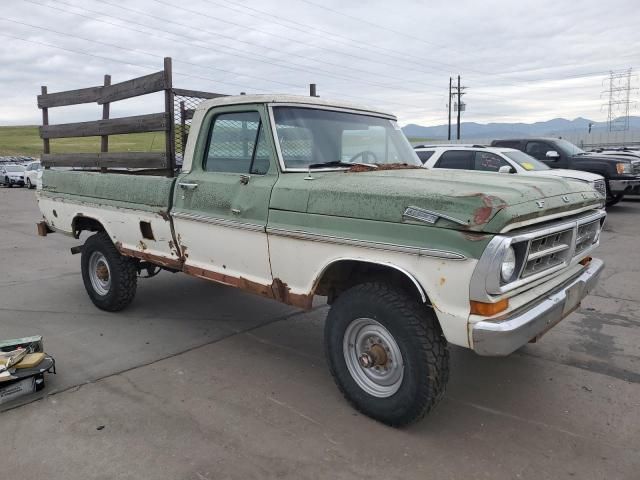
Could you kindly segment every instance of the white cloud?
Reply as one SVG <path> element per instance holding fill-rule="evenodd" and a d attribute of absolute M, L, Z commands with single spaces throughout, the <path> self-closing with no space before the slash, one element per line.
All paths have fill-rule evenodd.
<path fill-rule="evenodd" d="M 436 124 L 445 122 L 448 78 L 460 73 L 468 90 L 464 120 L 480 122 L 545 120 L 554 117 L 605 119 L 600 97 L 606 70 L 640 66 L 640 36 L 635 1 L 588 1 L 576 2 L 545 0 L 533 2 L 488 1 L 428 2 L 413 0 L 350 2 L 331 0 L 199 0 L 177 3 L 166 0 L 14 0 L 0 12 L 0 92 L 0 124 L 38 124 L 41 118 L 34 101 L 43 83 L 55 91 L 101 84 L 103 73 L 111 73 L 115 82 L 162 68 L 162 56 L 173 56 L 176 86 L 228 93 L 249 92 L 280 92 L 306 94 L 309 82 L 318 83 L 319 94 L 382 107 L 397 113 L 402 123 Z M 66 121 L 91 118 L 99 109 L 60 110 Z M 132 102 L 117 109 L 121 114 L 144 113 L 144 103 Z"/>

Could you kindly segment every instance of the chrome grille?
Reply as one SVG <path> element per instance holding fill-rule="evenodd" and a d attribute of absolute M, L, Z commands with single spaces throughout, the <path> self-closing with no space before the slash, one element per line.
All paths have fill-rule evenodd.
<path fill-rule="evenodd" d="M 526 278 L 535 274 L 566 263 L 570 260 L 572 241 L 573 243 L 573 229 L 568 229 L 530 240 L 527 257 L 521 274 L 521 278 Z"/>
<path fill-rule="evenodd" d="M 606 184 L 604 179 L 599 179 L 594 182 L 594 186 L 595 190 L 603 196 L 603 197 L 606 196 Z"/>

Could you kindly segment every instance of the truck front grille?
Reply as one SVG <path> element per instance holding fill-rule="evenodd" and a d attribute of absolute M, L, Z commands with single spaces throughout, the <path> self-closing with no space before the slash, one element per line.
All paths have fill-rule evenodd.
<path fill-rule="evenodd" d="M 538 234 L 534 231 L 515 238 L 512 244 L 518 251 L 523 252 L 520 263 L 520 272 L 517 280 L 527 282 L 568 266 L 577 257 L 585 255 L 598 244 L 600 232 L 604 221 L 604 215 L 600 214 L 595 215 L 591 214 L 568 223 L 564 223 L 548 229 L 544 229 Z"/>
<path fill-rule="evenodd" d="M 562 231 L 534 239 L 529 242 L 529 248 L 525 264 L 521 274 L 521 278 L 526 278 L 534 274 L 565 263 L 570 259 L 573 236 L 573 228 Z"/>

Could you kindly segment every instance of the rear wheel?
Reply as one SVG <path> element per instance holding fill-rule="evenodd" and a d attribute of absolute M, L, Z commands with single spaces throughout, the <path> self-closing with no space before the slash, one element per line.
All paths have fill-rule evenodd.
<path fill-rule="evenodd" d="M 82 250 L 81 267 L 84 286 L 92 301 L 98 308 L 108 311 L 120 311 L 130 304 L 135 295 L 137 286 L 137 274 L 136 261 L 119 253 L 116 249 L 106 232 L 100 232 L 87 239 Z"/>
<path fill-rule="evenodd" d="M 392 426 L 403 426 L 418 420 L 433 408 L 443 396 L 448 379 L 449 363 L 447 343 L 443 336 L 433 313 L 404 292 L 383 283 L 369 283 L 355 286 L 345 292 L 333 303 L 325 325 L 325 348 L 331 373 L 344 396 L 356 409 L 373 418 Z"/>

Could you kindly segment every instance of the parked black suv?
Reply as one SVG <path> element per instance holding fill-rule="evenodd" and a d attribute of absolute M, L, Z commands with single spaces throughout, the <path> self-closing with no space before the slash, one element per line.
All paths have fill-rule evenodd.
<path fill-rule="evenodd" d="M 555 138 L 527 138 L 525 139 L 517 139 L 495 140 L 491 142 L 491 146 L 514 148 L 522 151 L 545 163 L 552 168 L 561 168 L 586 171 L 602 175 L 606 179 L 607 191 L 607 207 L 620 201 L 625 194 L 632 193 L 640 193 L 640 160 L 634 160 L 628 157 L 607 155 L 600 155 L 596 153 L 587 153 L 567 140 Z"/>

